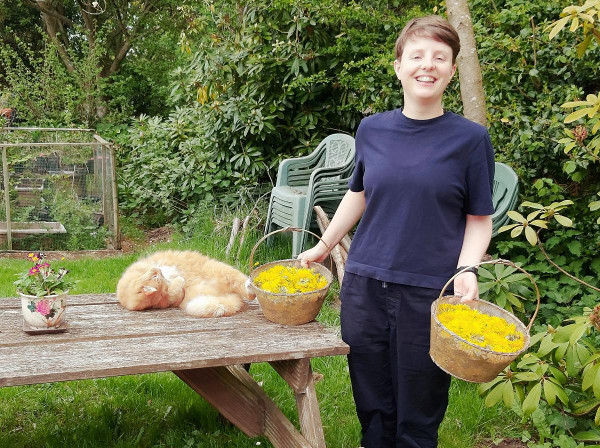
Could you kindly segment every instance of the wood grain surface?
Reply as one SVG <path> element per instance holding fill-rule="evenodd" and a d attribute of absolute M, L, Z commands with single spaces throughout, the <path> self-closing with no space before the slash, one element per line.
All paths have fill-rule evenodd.
<path fill-rule="evenodd" d="M 346 354 L 350 350 L 334 331 L 316 322 L 295 326 L 279 325 L 266 320 L 257 303 L 250 303 L 245 310 L 231 317 L 209 318 L 194 318 L 177 309 L 151 310 L 140 312 L 128 311 L 120 306 L 114 294 L 68 296 L 67 315 L 68 331 L 60 334 L 30 335 L 23 332 L 20 298 L 0 298 L 0 387 L 18 385 L 155 372 L 232 365 L 247 363 L 287 360 Z"/>

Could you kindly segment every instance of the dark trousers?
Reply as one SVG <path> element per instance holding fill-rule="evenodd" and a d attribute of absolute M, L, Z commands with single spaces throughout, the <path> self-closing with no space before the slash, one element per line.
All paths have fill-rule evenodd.
<path fill-rule="evenodd" d="M 341 320 L 342 338 L 350 347 L 348 358 L 349 370 L 358 417 L 362 428 L 362 446 L 366 448 L 437 448 L 438 429 L 447 407 L 450 376 L 437 367 L 429 357 L 430 305 L 440 295 L 438 290 L 384 282 L 346 272 L 341 293 Z"/>

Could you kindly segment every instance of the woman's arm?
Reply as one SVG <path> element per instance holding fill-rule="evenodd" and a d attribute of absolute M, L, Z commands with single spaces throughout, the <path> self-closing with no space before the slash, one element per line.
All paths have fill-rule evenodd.
<path fill-rule="evenodd" d="M 348 190 L 341 202 L 336 212 L 329 225 L 318 244 L 312 248 L 298 255 L 297 259 L 301 260 L 302 267 L 308 267 L 310 262 L 320 262 L 324 260 L 330 252 L 356 223 L 362 215 L 365 209 L 366 204 L 364 195 L 364 191 L 356 192 Z"/>
<path fill-rule="evenodd" d="M 473 215 L 467 215 L 465 232 L 461 252 L 459 257 L 458 266 L 470 266 L 481 262 L 483 256 L 489 245 L 492 233 L 492 220 L 490 215 L 481 216 Z M 477 277 L 474 273 L 466 272 L 456 277 L 454 281 L 454 292 L 458 295 L 463 295 L 461 302 L 469 301 L 478 298 L 478 290 Z"/>

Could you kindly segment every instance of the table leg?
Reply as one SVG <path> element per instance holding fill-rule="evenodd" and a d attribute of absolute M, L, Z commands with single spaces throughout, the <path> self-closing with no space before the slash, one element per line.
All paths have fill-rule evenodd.
<path fill-rule="evenodd" d="M 309 358 L 304 359 L 269 362 L 272 366 L 289 385 L 293 389 L 295 394 L 301 431 L 313 448 L 324 448 L 326 447 L 318 402 Z"/>
<path fill-rule="evenodd" d="M 250 437 L 262 435 L 266 436 L 276 448 L 314 448 L 307 440 L 292 424 L 277 406 L 247 372 L 240 366 L 227 366 L 173 371 L 177 375 L 193 389 L 202 396 L 224 416 Z"/>

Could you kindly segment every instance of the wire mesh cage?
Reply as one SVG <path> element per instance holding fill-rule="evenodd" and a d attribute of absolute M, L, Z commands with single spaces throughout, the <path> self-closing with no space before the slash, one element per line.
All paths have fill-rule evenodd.
<path fill-rule="evenodd" d="M 120 248 L 116 178 L 112 145 L 89 130 L 50 128 L 3 128 L 0 137 L 0 146 L 2 150 L 2 168 L 0 208 L 0 249 L 17 250 L 74 250 Z"/>

